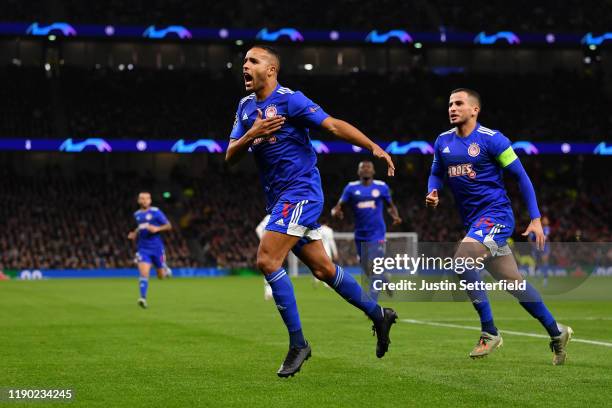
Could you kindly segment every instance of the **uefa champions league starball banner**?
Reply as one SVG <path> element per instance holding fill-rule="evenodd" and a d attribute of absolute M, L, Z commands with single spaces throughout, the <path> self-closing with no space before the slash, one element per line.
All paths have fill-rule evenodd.
<path fill-rule="evenodd" d="M 225 27 L 209 28 L 180 25 L 152 25 L 133 26 L 117 25 L 113 23 L 96 25 L 71 23 L 66 21 L 50 22 L 33 21 L 35 22 L 0 22 L 0 35 L 25 37 L 44 38 L 54 41 L 61 38 L 149 39 L 149 40 L 234 42 L 249 41 L 281 42 L 286 43 L 345 43 L 393 44 L 400 46 L 411 46 L 418 49 L 425 45 L 465 45 L 518 47 L 522 45 L 531 46 L 580 46 L 597 47 L 612 42 L 612 32 L 588 32 L 584 33 L 489 31 L 485 24 L 481 30 L 473 32 L 460 32 L 449 30 L 442 26 L 436 32 L 416 32 L 404 27 L 398 27 L 394 29 L 361 31 L 329 30 L 311 30 L 293 27 L 286 27 L 271 29 L 266 27 L 256 28 L 237 28 Z"/>
<path fill-rule="evenodd" d="M 173 140 L 86 138 L 47 139 L 23 138 L 0 138 L 0 151 L 64 152 L 69 153 L 95 152 L 100 153 L 126 152 L 145 153 L 176 153 L 181 154 L 204 153 L 225 153 L 228 145 L 228 140 L 202 139 L 183 139 Z M 517 154 L 528 155 L 554 154 L 559 155 L 612 155 L 612 141 L 588 142 L 545 142 L 515 141 L 512 146 Z M 395 155 L 417 154 L 424 155 L 433 155 L 433 141 L 417 140 L 392 140 L 376 142 L 389 153 Z M 313 147 L 318 154 L 358 154 L 369 153 L 359 147 L 340 141 L 331 141 L 311 140 Z"/>

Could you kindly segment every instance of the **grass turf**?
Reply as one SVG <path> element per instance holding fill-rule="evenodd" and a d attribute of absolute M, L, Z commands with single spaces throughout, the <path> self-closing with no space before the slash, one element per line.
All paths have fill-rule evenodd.
<path fill-rule="evenodd" d="M 375 341 L 365 316 L 322 285 L 314 289 L 310 277 L 294 280 L 305 334 L 313 348 L 313 356 L 293 379 L 278 379 L 275 373 L 287 349 L 287 334 L 273 302 L 264 302 L 261 278 L 236 277 L 213 279 L 181 279 L 151 282 L 148 311 L 136 307 L 137 280 L 123 279 L 22 281 L 0 282 L 0 387 L 35 388 L 73 388 L 76 398 L 68 406 L 103 407 L 203 407 L 349 406 L 353 407 L 438 406 L 606 406 L 612 395 L 612 348 L 571 342 L 567 366 L 553 368 L 547 340 L 506 334 L 504 347 L 487 359 L 472 361 L 466 356 L 478 337 L 477 331 L 401 323 L 393 327 L 391 350 L 384 359 L 375 358 Z M 577 338 L 612 342 L 612 302 L 556 301 L 548 304 L 559 321 L 573 326 Z M 388 302 L 404 318 L 477 326 L 478 320 L 470 303 L 442 303 Z M 497 325 L 503 329 L 546 334 L 537 322 L 533 320 L 514 302 L 493 302 Z M 40 407 L 49 404 L 38 402 L 29 405 Z M 600 280 L 612 288 L 612 280 Z"/>

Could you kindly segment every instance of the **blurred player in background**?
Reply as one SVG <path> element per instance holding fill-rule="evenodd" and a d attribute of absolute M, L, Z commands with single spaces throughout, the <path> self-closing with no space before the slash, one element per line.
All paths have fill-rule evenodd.
<path fill-rule="evenodd" d="M 320 226 L 321 235 L 321 239 L 326 253 L 333 263 L 338 261 L 338 251 L 334 236 L 334 231 L 328 224 L 327 218 L 322 217 L 320 221 L 321 227 Z M 317 286 L 319 281 L 314 275 L 313 285 Z M 325 282 L 323 283 L 326 288 L 330 286 Z"/>
<path fill-rule="evenodd" d="M 277 78 L 281 58 L 275 50 L 267 46 L 255 46 L 248 50 L 243 63 L 243 76 L 246 90 L 251 93 L 239 102 L 225 160 L 231 164 L 241 159 L 251 149 L 258 167 L 266 198 L 266 211 L 271 215 L 260 242 L 257 257 L 257 265 L 271 286 L 276 304 L 289 333 L 289 350 L 277 374 L 281 377 L 292 376 L 299 371 L 304 361 L 311 356 L 311 348 L 303 334 L 292 283 L 282 265 L 290 249 L 307 266 L 317 278 L 326 282 L 346 300 L 366 313 L 373 322 L 377 339 L 376 356 L 381 357 L 388 351 L 390 330 L 398 315 L 391 309 L 383 308 L 367 295 L 353 277 L 331 261 L 323 246 L 318 221 L 324 202 L 319 171 L 316 166 L 316 154 L 309 138 L 309 128 L 320 128 L 350 143 L 371 151 L 374 156 L 387 162 L 390 176 L 394 174 L 394 165 L 389 155 L 360 131 L 346 122 L 333 118 L 301 93 L 279 85 Z"/>
<path fill-rule="evenodd" d="M 459 258 L 484 258 L 486 268 L 495 279 L 522 282 L 523 278 L 519 272 L 514 255 L 506 242 L 513 232 L 515 223 L 511 205 L 503 181 L 503 170 L 507 171 L 518 181 L 520 189 L 529 211 L 531 222 L 522 236 L 534 233 L 539 251 L 544 248 L 545 240 L 534 188 L 520 161 L 513 150 L 510 141 L 500 132 L 480 125 L 476 120 L 481 109 L 480 95 L 474 90 L 462 88 L 451 91 L 448 108 L 450 123 L 456 127 L 439 135 L 434 145 L 434 158 L 428 183 L 428 193 L 425 204 L 436 208 L 439 203 L 438 191 L 442 188 L 445 174 L 468 233 L 459 246 L 455 256 Z M 541 323 L 551 337 L 550 347 L 553 352 L 553 365 L 562 365 L 566 358 L 566 347 L 573 331 L 570 327 L 558 324 L 543 302 L 539 292 L 527 281 L 525 290 L 509 291 L 528 312 Z M 468 291 L 468 295 L 480 316 L 482 331 L 479 341 L 470 354 L 472 358 L 484 357 L 503 344 L 502 338 L 495 326 L 489 301 L 485 290 Z M 481 281 L 476 269 L 464 271 L 461 278 L 468 282 Z"/>
<path fill-rule="evenodd" d="M 154 265 L 156 269 L 158 278 L 161 279 L 171 276 L 170 269 L 166 266 L 164 247 L 161 232 L 168 231 L 172 229 L 171 225 L 165 215 L 159 208 L 151 206 L 152 201 L 150 192 L 140 192 L 138 196 L 138 203 L 141 208 L 134 213 L 137 226 L 135 230 L 129 232 L 128 239 L 137 241 L 137 245 L 136 260 L 140 276 L 139 280 L 140 296 L 137 303 L 143 308 L 147 308 L 147 298 L 148 284 L 151 266 Z"/>
<path fill-rule="evenodd" d="M 550 248 L 549 238 L 550 232 L 550 223 L 547 216 L 542 216 L 542 227 L 545 238 L 546 238 L 543 250 L 538 250 L 535 233 L 531 232 L 528 237 L 528 239 L 532 245 L 532 255 L 535 261 L 535 270 L 541 272 L 543 279 L 542 283 L 545 288 L 548 283 Z"/>
<path fill-rule="evenodd" d="M 321 219 L 321 234 L 323 246 L 328 257 L 333 261 L 337 261 L 338 257 L 338 251 L 334 236 L 334 231 L 328 224 L 327 219 Z"/>
<path fill-rule="evenodd" d="M 355 228 L 354 235 L 356 250 L 363 269 L 370 280 L 370 296 L 378 300 L 378 291 L 374 289 L 371 264 L 374 258 L 385 256 L 386 234 L 386 226 L 384 218 L 383 207 L 387 206 L 387 210 L 393 221 L 393 225 L 400 225 L 403 221 L 399 216 L 397 208 L 392 200 L 390 189 L 384 181 L 374 179 L 375 171 L 374 164 L 370 161 L 361 161 L 358 166 L 357 173 L 359 177 L 358 181 L 349 182 L 345 187 L 341 197 L 336 205 L 331 211 L 331 215 L 340 219 L 344 218 L 344 207 L 349 206 L 353 212 Z M 385 275 L 381 275 L 376 279 L 386 281 Z"/>

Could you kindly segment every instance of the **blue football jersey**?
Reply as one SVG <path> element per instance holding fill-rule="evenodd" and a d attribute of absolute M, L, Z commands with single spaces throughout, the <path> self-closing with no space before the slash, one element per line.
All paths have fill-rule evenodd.
<path fill-rule="evenodd" d="M 466 227 L 471 226 L 481 215 L 498 214 L 503 215 L 513 220 L 512 207 L 505 188 L 503 178 L 503 169 L 517 159 L 508 138 L 498 131 L 489 129 L 477 123 L 473 132 L 466 137 L 457 136 L 455 128 L 440 134 L 434 144 L 434 160 L 432 166 L 432 173 L 446 173 L 448 183 L 455 198 L 456 204 Z"/>
<path fill-rule="evenodd" d="M 383 210 L 385 201 L 388 205 L 391 201 L 391 195 L 389 187 L 384 181 L 374 180 L 371 184 L 365 185 L 358 181 L 351 182 L 347 184 L 343 191 L 340 201 L 348 205 L 352 210 L 354 215 L 355 229 L 355 240 L 364 241 L 376 241 L 385 239 L 386 229 Z"/>
<path fill-rule="evenodd" d="M 280 200 L 288 202 L 298 202 L 302 200 L 323 201 L 323 195 L 319 171 L 316 166 L 317 158 L 309 136 L 309 128 L 318 127 L 329 115 L 302 93 L 278 85 L 269 97 L 258 102 L 254 93 L 243 98 L 239 103 L 232 131 L 230 135 L 230 139 L 239 139 L 251 128 L 257 117 L 257 109 L 261 109 L 264 119 L 278 115 L 287 118 L 280 130 L 269 137 L 256 139 L 251 146 L 259 171 L 267 202 L 266 209 L 269 213 L 276 203 Z"/>
<path fill-rule="evenodd" d="M 136 211 L 134 214 L 138 227 L 138 231 L 137 246 L 139 251 L 144 250 L 151 250 L 158 251 L 164 248 L 162 239 L 160 233 L 151 233 L 146 229 L 148 225 L 159 226 L 167 224 L 168 220 L 164 213 L 158 207 L 151 207 L 145 211 L 141 210 Z"/>

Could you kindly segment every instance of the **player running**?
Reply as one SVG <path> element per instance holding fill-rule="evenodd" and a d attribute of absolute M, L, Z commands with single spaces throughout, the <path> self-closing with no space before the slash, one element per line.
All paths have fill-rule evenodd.
<path fill-rule="evenodd" d="M 281 377 L 291 376 L 299 371 L 304 361 L 311 356 L 311 348 L 303 334 L 292 283 L 281 264 L 291 249 L 317 278 L 327 283 L 346 300 L 366 313 L 374 323 L 373 328 L 377 336 L 376 356 L 383 357 L 389 346 L 389 332 L 398 315 L 392 309 L 382 308 L 365 293 L 353 277 L 331 261 L 322 244 L 318 221 L 324 202 L 319 171 L 316 166 L 316 154 L 310 142 L 308 128 L 320 128 L 350 143 L 372 151 L 374 156 L 387 162 L 389 176 L 394 175 L 394 165 L 389 155 L 360 131 L 348 123 L 330 116 L 300 92 L 279 85 L 277 78 L 281 60 L 275 50 L 267 46 L 253 46 L 244 57 L 243 74 L 246 90 L 251 93 L 239 102 L 226 156 L 227 163 L 236 163 L 251 148 L 259 171 L 266 198 L 266 210 L 271 216 L 259 245 L 257 256 L 257 266 L 270 284 L 277 307 L 289 333 L 289 350 L 277 374 Z"/>
<path fill-rule="evenodd" d="M 371 278 L 371 271 L 370 262 L 375 258 L 385 256 L 385 244 L 386 226 L 382 207 L 387 206 L 387 211 L 392 218 L 394 225 L 401 224 L 402 220 L 399 216 L 397 208 L 392 201 L 390 189 L 384 181 L 374 179 L 375 172 L 374 165 L 371 161 L 363 161 L 359 163 L 357 173 L 359 177 L 358 181 L 349 182 L 344 189 L 342 195 L 337 204 L 331 211 L 331 215 L 340 219 L 344 218 L 344 207 L 349 205 L 354 215 L 355 231 L 354 235 L 356 250 L 365 273 Z M 370 295 L 374 299 L 378 300 L 378 291 L 374 289 L 373 279 L 370 283 Z M 385 279 L 382 274 L 378 279 Z"/>
<path fill-rule="evenodd" d="M 520 161 L 512 148 L 509 140 L 500 132 L 480 125 L 477 120 L 481 107 L 481 99 L 476 91 L 464 88 L 453 90 L 450 96 L 448 109 L 450 122 L 455 127 L 439 135 L 434 145 L 434 157 L 428 184 L 427 206 L 436 207 L 439 203 L 438 191 L 442 188 L 445 174 L 468 233 L 459 246 L 455 257 L 470 258 L 484 257 L 487 269 L 495 279 L 523 282 L 523 278 L 518 270 L 516 262 L 506 241 L 513 233 L 515 224 L 511 204 L 505 189 L 503 179 L 503 170 L 507 171 L 517 180 L 531 218 L 530 224 L 522 235 L 535 234 L 537 245 L 540 250 L 544 248 L 545 240 L 534 188 Z M 573 332 L 571 328 L 557 323 L 535 288 L 526 281 L 526 290 L 510 291 L 519 301 L 523 308 L 541 323 L 551 337 L 550 346 L 553 353 L 553 365 L 562 365 L 566 359 L 566 348 Z M 502 344 L 502 338 L 495 325 L 487 295 L 484 290 L 467 291 L 470 298 L 480 317 L 482 333 L 478 343 L 469 355 L 473 358 L 484 357 Z M 478 271 L 470 270 L 462 273 L 462 279 L 468 282 L 480 281 Z"/>
<path fill-rule="evenodd" d="M 140 192 L 138 196 L 138 203 L 140 207 L 134 214 L 138 227 L 134 230 L 129 232 L 128 239 L 133 240 L 137 240 L 137 245 L 136 260 L 140 276 L 139 280 L 140 296 L 137 303 L 143 308 L 147 308 L 147 300 L 148 282 L 150 273 L 151 265 L 155 266 L 158 278 L 162 279 L 169 276 L 169 270 L 165 262 L 164 246 L 160 233 L 171 230 L 171 225 L 165 215 L 159 208 L 151 206 L 152 201 L 150 192 Z"/>

